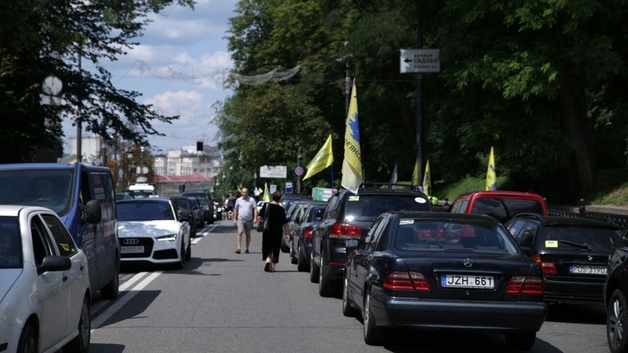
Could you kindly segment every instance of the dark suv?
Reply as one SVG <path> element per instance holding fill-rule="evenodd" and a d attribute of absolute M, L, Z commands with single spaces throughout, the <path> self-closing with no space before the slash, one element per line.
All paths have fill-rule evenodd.
<path fill-rule="evenodd" d="M 196 197 L 201 205 L 203 213 L 204 222 L 207 222 L 207 224 L 214 224 L 214 208 L 213 199 L 207 191 L 203 189 L 199 189 L 197 190 L 191 190 L 183 192 L 182 195 L 187 197 L 192 196 Z"/>
<path fill-rule="evenodd" d="M 540 265 L 545 279 L 545 301 L 549 303 L 566 303 L 590 305 L 603 305 L 603 286 L 606 278 L 608 257 L 613 242 L 620 238 L 621 230 L 618 226 L 607 222 L 592 219 L 582 218 L 543 216 L 536 214 L 521 214 L 508 221 L 505 225 L 523 251 Z"/>
<path fill-rule="evenodd" d="M 350 252 L 354 250 L 360 238 L 365 235 L 372 224 L 380 214 L 389 211 L 432 211 L 426 195 L 405 185 L 385 184 L 387 185 L 374 185 L 361 187 L 356 194 L 346 190 L 342 190 L 330 198 L 322 219 L 316 227 L 312 237 L 312 249 L 310 265 L 310 280 L 314 283 L 319 283 L 319 295 L 324 296 L 334 296 L 337 292 L 338 286 L 342 281 L 345 263 Z M 399 187 L 394 190 L 393 186 Z"/>

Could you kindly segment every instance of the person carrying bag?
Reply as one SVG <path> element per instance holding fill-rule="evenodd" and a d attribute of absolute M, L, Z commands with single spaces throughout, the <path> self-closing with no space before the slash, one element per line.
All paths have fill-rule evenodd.
<path fill-rule="evenodd" d="M 289 241 L 289 229 L 285 211 L 280 202 L 282 194 L 278 192 L 272 193 L 272 201 L 265 204 L 260 212 L 264 217 L 258 216 L 258 228 L 260 223 L 262 224 L 261 228 L 263 232 L 262 243 L 262 257 L 265 261 L 264 271 L 269 272 L 274 272 L 278 259 L 280 251 L 282 237 L 284 233 Z"/>

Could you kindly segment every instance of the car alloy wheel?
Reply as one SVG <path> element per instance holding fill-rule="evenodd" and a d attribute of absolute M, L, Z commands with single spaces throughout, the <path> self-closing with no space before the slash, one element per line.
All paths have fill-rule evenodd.
<path fill-rule="evenodd" d="M 88 298 L 85 298 L 83 302 L 81 313 L 79 318 L 78 327 L 78 335 L 71 341 L 66 345 L 67 351 L 72 352 L 83 353 L 87 353 L 90 345 L 91 331 L 90 311 L 89 302 Z"/>
<path fill-rule="evenodd" d="M 628 337 L 626 329 L 627 312 L 626 314 L 627 306 L 626 299 L 620 289 L 616 289 L 612 294 L 607 309 L 607 337 L 609 348 L 612 353 L 626 352 Z"/>
<path fill-rule="evenodd" d="M 377 327 L 370 303 L 371 299 L 370 293 L 366 293 L 365 300 L 363 312 L 363 330 L 364 340 L 366 344 L 371 345 L 381 345 L 383 342 L 383 328 Z"/>
<path fill-rule="evenodd" d="M 342 309 L 343 315 L 347 316 L 348 317 L 353 317 L 357 316 L 357 310 L 353 307 L 351 302 L 349 298 L 349 289 L 348 280 L 345 275 L 344 281 L 342 299 Z"/>

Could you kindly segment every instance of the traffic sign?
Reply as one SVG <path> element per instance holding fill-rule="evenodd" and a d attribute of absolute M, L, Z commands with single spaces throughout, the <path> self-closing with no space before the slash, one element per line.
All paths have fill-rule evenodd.
<path fill-rule="evenodd" d="M 440 72 L 440 49 L 401 49 L 400 62 L 400 73 L 412 73 L 435 72 Z"/>
<path fill-rule="evenodd" d="M 299 176 L 303 175 L 304 171 L 304 170 L 301 166 L 297 166 L 294 171 L 297 176 Z"/>

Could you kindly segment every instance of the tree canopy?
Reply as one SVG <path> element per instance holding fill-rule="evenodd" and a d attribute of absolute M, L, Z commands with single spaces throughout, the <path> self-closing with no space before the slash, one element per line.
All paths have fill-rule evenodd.
<path fill-rule="evenodd" d="M 146 135 L 161 134 L 152 128 L 151 120 L 170 122 L 178 116 L 166 116 L 156 113 L 151 106 L 136 103 L 139 92 L 118 89 L 111 82 L 111 75 L 102 65 L 103 61 L 115 60 L 134 44 L 133 40 L 142 34 L 149 13 L 158 12 L 172 4 L 193 7 L 194 0 L 150 0 L 130 1 L 108 0 L 79 1 L 74 0 L 31 0 L 6 3 L 0 16 L 0 112 L 2 128 L 5 138 L 1 141 L 0 163 L 26 161 L 37 147 L 52 147 L 63 135 L 61 124 L 64 118 L 81 122 L 85 129 L 105 138 L 114 135 L 140 145 L 147 145 Z M 63 81 L 63 105 L 41 105 L 40 100 L 43 79 L 51 74 Z M 85 69 L 88 63 L 97 70 L 91 71 Z"/>
<path fill-rule="evenodd" d="M 440 48 L 440 74 L 422 74 L 423 157 L 430 160 L 432 179 L 452 179 L 485 173 L 489 147 L 494 146 L 498 175 L 511 175 L 520 190 L 533 190 L 559 198 L 579 198 L 595 187 L 598 169 L 625 167 L 626 105 L 621 93 L 626 89 L 627 25 L 625 21 L 628 4 L 617 0 L 538 1 L 534 0 L 503 1 L 491 0 L 474 1 L 378 0 L 244 0 L 239 2 L 227 37 L 237 73 L 241 75 L 256 75 L 301 65 L 304 69 L 292 79 L 253 86 L 235 82 L 235 94 L 218 107 L 224 116 L 220 123 L 223 150 L 239 152 L 227 155 L 228 163 L 236 161 L 251 169 L 264 165 L 294 165 L 296 146 L 300 148 L 305 166 L 331 133 L 334 137 L 335 179 L 339 179 L 346 114 L 346 78 L 356 79 L 363 165 L 366 181 L 387 181 L 395 164 L 399 164 L 399 180 L 410 180 L 415 159 L 416 78 L 399 72 L 400 49 Z M 325 172 L 305 181 L 306 186 L 315 186 L 329 180 Z"/>

